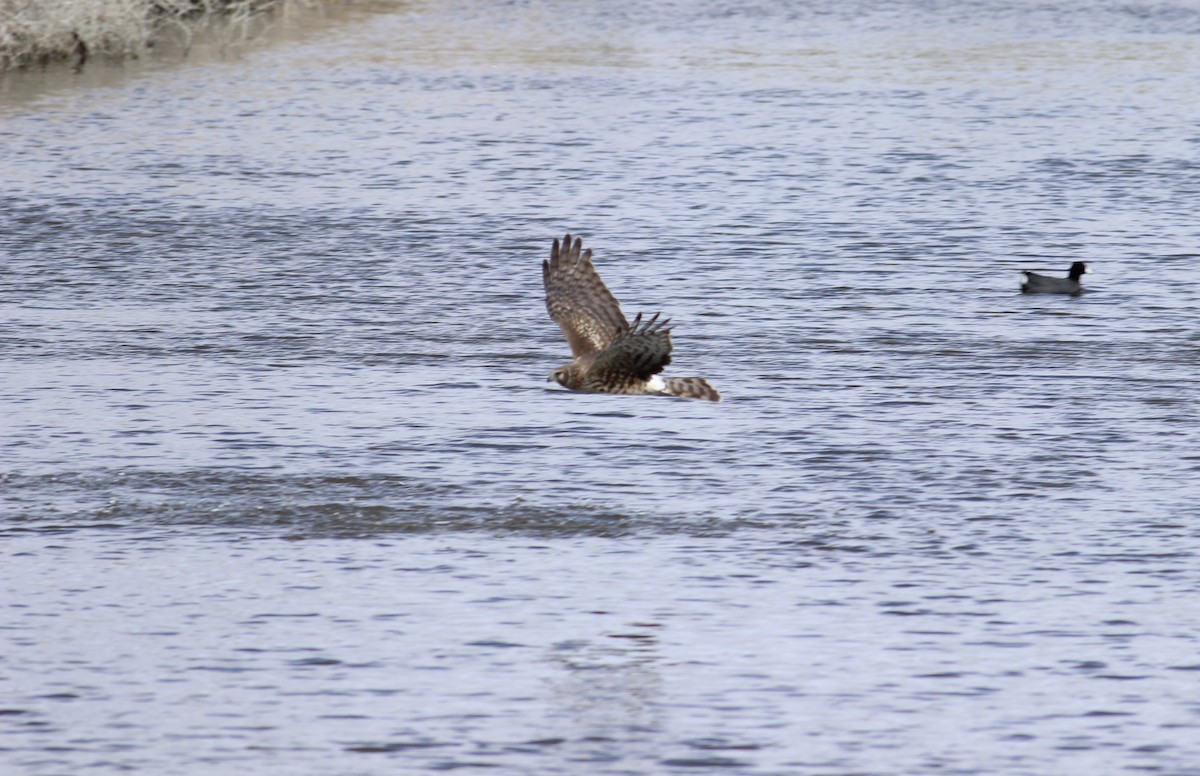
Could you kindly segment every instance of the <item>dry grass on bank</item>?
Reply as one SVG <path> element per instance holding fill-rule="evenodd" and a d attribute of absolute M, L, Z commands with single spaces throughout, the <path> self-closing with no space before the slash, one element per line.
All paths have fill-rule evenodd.
<path fill-rule="evenodd" d="M 164 39 L 174 39 L 186 47 L 194 28 L 205 21 L 219 19 L 233 30 L 241 29 L 246 35 L 256 19 L 291 6 L 316 4 L 319 0 L 0 0 L 0 71 L 66 61 L 79 70 L 90 58 L 124 59 L 138 57 Z"/>

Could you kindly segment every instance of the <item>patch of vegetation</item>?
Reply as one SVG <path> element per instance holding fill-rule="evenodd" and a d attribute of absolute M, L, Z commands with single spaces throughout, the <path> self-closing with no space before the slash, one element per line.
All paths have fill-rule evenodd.
<path fill-rule="evenodd" d="M 78 71 L 92 58 L 116 60 L 140 57 L 164 39 L 171 38 L 181 43 L 185 50 L 197 25 L 219 19 L 228 29 L 247 37 L 258 20 L 294 6 L 316 5 L 320 0 L 0 0 L 0 71 L 65 62 Z"/>

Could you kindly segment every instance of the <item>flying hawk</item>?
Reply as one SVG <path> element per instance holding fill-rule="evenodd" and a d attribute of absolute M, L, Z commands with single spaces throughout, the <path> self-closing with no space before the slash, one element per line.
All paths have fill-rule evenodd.
<path fill-rule="evenodd" d="M 659 321 L 658 313 L 644 321 L 640 312 L 630 324 L 622 312 L 618 301 L 608 289 L 593 266 L 591 249 L 582 250 L 582 240 L 567 234 L 561 241 L 554 239 L 550 259 L 543 262 L 543 278 L 549 315 L 561 326 L 575 358 L 553 372 L 549 377 L 570 390 L 596 393 L 665 395 L 719 401 L 721 396 L 706 379 L 698 377 L 664 377 L 659 375 L 671 361 L 672 344 L 667 320 Z"/>

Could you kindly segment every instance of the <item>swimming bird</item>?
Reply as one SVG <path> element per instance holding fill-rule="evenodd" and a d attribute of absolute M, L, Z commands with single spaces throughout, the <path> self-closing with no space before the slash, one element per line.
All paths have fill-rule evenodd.
<path fill-rule="evenodd" d="M 659 313 L 644 321 L 640 312 L 630 324 L 622 313 L 619 302 L 608 289 L 592 263 L 592 249 L 582 250 L 582 240 L 567 234 L 562 241 L 554 239 L 550 259 L 542 262 L 547 311 L 565 334 L 574 356 L 573 360 L 554 371 L 549 378 L 570 390 L 593 393 L 666 395 L 720 402 L 721 395 L 706 379 L 699 377 L 663 377 L 659 374 L 671 361 L 672 345 L 668 320 L 658 321 Z"/>
<path fill-rule="evenodd" d="M 1076 295 L 1082 293 L 1083 289 L 1080 280 L 1082 275 L 1092 272 L 1084 262 L 1077 262 L 1072 263 L 1067 278 L 1060 278 L 1043 275 L 1030 271 L 1022 271 L 1024 278 L 1021 288 L 1022 293 L 1051 293 Z"/>

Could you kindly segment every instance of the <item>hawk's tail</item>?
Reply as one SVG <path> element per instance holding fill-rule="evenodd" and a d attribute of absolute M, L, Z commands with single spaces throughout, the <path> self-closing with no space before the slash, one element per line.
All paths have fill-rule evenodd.
<path fill-rule="evenodd" d="M 721 400 L 721 395 L 706 379 L 698 377 L 664 377 L 664 393 L 675 396 L 705 400 L 717 402 Z"/>

